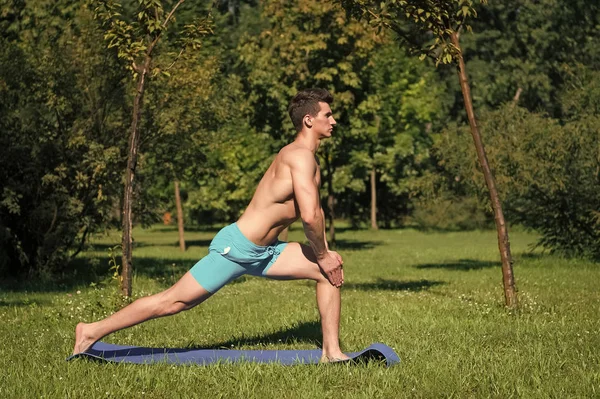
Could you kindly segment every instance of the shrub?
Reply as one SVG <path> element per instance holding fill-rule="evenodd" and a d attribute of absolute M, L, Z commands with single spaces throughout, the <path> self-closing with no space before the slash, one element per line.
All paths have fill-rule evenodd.
<path fill-rule="evenodd" d="M 481 118 L 481 128 L 489 159 L 508 218 L 538 231 L 542 235 L 538 244 L 552 251 L 574 256 L 591 256 L 600 260 L 600 226 L 598 212 L 600 205 L 599 175 L 600 163 L 600 118 L 593 115 L 582 115 L 562 125 L 558 121 L 509 104 L 495 111 L 484 113 Z M 440 157 L 442 167 L 451 174 L 464 181 L 471 191 L 482 199 L 487 198 L 487 189 L 475 155 L 467 128 L 458 128 L 446 132 L 436 146 L 436 151 Z"/>
<path fill-rule="evenodd" d="M 438 229 L 452 231 L 481 229 L 482 228 L 491 226 L 490 219 L 485 213 L 477 199 L 473 197 L 463 197 L 447 196 L 431 200 L 420 200 L 415 203 L 411 219 L 416 224 L 420 227 L 426 229 Z"/>

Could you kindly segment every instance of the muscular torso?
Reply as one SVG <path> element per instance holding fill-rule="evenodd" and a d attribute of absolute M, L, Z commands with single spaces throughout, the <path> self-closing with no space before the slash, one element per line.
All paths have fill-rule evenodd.
<path fill-rule="evenodd" d="M 286 227 L 299 218 L 299 210 L 295 199 L 289 162 L 290 157 L 294 156 L 294 152 L 300 150 L 297 146 L 291 144 L 286 146 L 279 152 L 262 178 L 250 203 L 244 213 L 236 223 L 244 235 L 253 242 L 259 245 L 270 245 Z M 315 157 L 316 171 L 314 179 L 316 185 L 320 187 L 320 169 Z M 311 168 L 312 165 L 305 165 Z"/>

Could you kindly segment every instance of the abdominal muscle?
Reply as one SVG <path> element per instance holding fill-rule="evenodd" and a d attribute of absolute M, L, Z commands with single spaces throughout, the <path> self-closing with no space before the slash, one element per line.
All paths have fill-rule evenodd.
<path fill-rule="evenodd" d="M 276 157 L 261 180 L 249 205 L 237 222 L 238 228 L 248 239 L 258 245 L 264 246 L 272 244 L 281 232 L 300 216 L 294 198 L 290 169 L 284 162 L 285 148 Z"/>

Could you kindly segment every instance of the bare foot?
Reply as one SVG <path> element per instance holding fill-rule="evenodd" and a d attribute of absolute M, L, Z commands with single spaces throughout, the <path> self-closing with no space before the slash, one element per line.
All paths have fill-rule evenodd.
<path fill-rule="evenodd" d="M 320 360 L 320 363 L 332 363 L 341 362 L 345 361 L 350 360 L 350 357 L 341 352 L 339 352 L 339 353 L 327 355 L 323 354 Z"/>
<path fill-rule="evenodd" d="M 83 323 L 79 323 L 76 327 L 75 335 L 76 335 L 75 339 L 75 343 L 73 351 L 73 354 L 83 353 L 93 345 L 96 340 L 88 334 L 88 324 Z"/>

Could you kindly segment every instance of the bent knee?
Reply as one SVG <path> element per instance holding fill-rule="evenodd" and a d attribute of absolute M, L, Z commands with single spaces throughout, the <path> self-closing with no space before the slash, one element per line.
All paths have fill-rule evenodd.
<path fill-rule="evenodd" d="M 329 283 L 329 281 L 326 275 L 319 269 L 315 274 L 315 276 L 313 279 L 318 283 L 326 282 Z"/>

